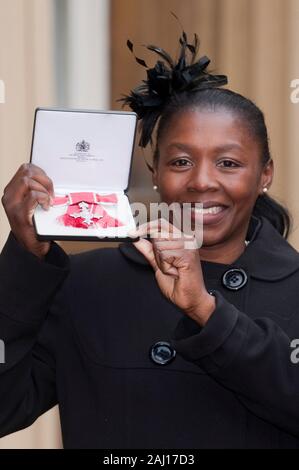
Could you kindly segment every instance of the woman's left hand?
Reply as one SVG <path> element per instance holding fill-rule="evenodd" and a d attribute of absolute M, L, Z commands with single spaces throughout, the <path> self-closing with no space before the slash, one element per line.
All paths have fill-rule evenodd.
<path fill-rule="evenodd" d="M 185 235 L 176 228 L 164 220 L 159 219 L 148 223 L 141 226 L 134 235 L 141 237 L 148 235 L 151 237 L 151 241 L 142 238 L 133 244 L 141 252 L 148 261 L 155 272 L 156 279 L 163 294 L 176 305 L 201 326 L 203 327 L 215 309 L 215 298 L 207 292 L 204 282 L 198 248 L 194 238 Z"/>

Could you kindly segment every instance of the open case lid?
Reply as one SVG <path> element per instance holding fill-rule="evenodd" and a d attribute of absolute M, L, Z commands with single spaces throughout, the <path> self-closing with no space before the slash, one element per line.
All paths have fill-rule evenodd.
<path fill-rule="evenodd" d="M 62 188 L 92 190 L 99 188 L 103 191 L 124 191 L 128 189 L 137 118 L 136 114 L 131 112 L 111 111 L 68 110 L 44 108 L 37 108 L 35 117 L 31 156 L 31 162 L 42 168 L 53 181 L 55 190 Z"/>

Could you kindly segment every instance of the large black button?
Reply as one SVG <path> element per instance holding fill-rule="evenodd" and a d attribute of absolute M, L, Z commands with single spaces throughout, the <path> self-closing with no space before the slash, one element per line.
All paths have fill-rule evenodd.
<path fill-rule="evenodd" d="M 161 341 L 156 343 L 151 347 L 150 352 L 150 356 L 153 362 L 160 365 L 165 365 L 169 363 L 175 358 L 176 354 L 176 352 L 168 342 L 165 342 Z"/>
<path fill-rule="evenodd" d="M 233 290 L 238 290 L 242 288 L 247 282 L 248 278 L 246 272 L 242 269 L 238 268 L 234 269 L 231 269 L 226 272 L 225 273 L 222 278 L 223 285 L 228 289 Z"/>

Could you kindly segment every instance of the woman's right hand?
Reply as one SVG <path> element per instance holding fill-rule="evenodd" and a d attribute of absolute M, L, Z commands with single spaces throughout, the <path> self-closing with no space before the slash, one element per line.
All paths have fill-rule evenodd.
<path fill-rule="evenodd" d="M 50 242 L 41 242 L 37 240 L 32 219 L 36 207 L 39 203 L 45 210 L 48 210 L 54 197 L 54 191 L 53 184 L 51 180 L 42 169 L 32 164 L 23 164 L 18 170 L 7 186 L 5 187 L 2 199 L 2 203 L 8 218 L 12 231 L 19 242 L 30 252 L 42 259 L 48 253 L 50 246 Z"/>

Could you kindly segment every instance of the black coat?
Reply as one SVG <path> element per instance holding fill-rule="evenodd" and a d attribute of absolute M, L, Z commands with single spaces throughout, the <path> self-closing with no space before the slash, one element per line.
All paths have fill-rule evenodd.
<path fill-rule="evenodd" d="M 251 242 L 239 259 L 231 266 L 202 261 L 206 286 L 215 292 L 217 307 L 205 327 L 201 328 L 161 294 L 152 270 L 143 257 L 131 244 L 124 244 L 118 249 L 96 250 L 71 257 L 71 270 L 67 277 L 69 258 L 54 243 L 45 263 L 21 248 L 11 234 L 0 258 L 0 336 L 6 343 L 6 364 L 0 366 L 0 434 L 4 435 L 29 425 L 42 413 L 59 402 L 64 445 L 68 448 L 276 448 L 299 447 L 299 365 L 291 361 L 291 341 L 299 336 L 299 255 L 275 230 L 265 219 L 252 219 L 250 229 Z M 150 355 L 151 346 L 160 341 L 169 342 L 177 353 L 172 361 L 164 365 L 154 362 Z M 166 353 L 154 356 L 155 360 L 167 357 Z M 230 268 L 238 270 L 223 277 Z"/>

